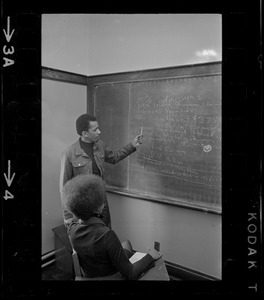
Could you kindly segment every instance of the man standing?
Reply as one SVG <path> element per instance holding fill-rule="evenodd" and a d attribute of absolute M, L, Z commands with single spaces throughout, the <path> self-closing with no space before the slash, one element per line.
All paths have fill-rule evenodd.
<path fill-rule="evenodd" d="M 94 174 L 104 179 L 104 162 L 114 164 L 120 161 L 136 151 L 137 147 L 142 144 L 143 138 L 142 134 L 136 136 L 134 140 L 120 150 L 114 151 L 107 149 L 100 139 L 100 132 L 98 123 L 96 117 L 88 114 L 83 114 L 76 119 L 76 131 L 80 137 L 77 141 L 65 149 L 62 154 L 60 176 L 60 193 L 62 194 L 63 187 L 67 181 L 80 174 Z M 107 226 L 111 229 L 111 220 L 107 198 L 102 215 L 102 219 Z M 64 223 L 66 227 L 73 221 L 74 217 L 62 204 Z"/>

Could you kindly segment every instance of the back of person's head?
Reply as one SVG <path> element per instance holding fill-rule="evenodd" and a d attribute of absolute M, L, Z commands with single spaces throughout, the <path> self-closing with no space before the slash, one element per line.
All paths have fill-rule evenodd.
<path fill-rule="evenodd" d="M 87 114 L 83 114 L 77 118 L 76 123 L 76 129 L 77 133 L 81 136 L 83 131 L 88 131 L 90 126 L 90 121 L 97 121 L 96 117 L 92 115 Z"/>
<path fill-rule="evenodd" d="M 65 204 L 67 209 L 73 213 L 76 217 L 84 221 L 87 220 L 96 213 L 96 212 L 104 203 L 106 198 L 104 181 L 98 176 L 91 174 L 83 174 L 77 176 L 70 180 L 66 182 L 63 188 L 62 193 L 62 199 Z"/>

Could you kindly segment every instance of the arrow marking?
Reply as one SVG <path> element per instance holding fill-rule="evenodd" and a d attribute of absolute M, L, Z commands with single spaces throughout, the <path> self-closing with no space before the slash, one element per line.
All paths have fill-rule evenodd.
<path fill-rule="evenodd" d="M 6 180 L 8 187 L 10 187 L 14 178 L 15 174 L 15 173 L 13 174 L 11 178 L 10 177 L 11 173 L 10 175 L 11 171 L 11 162 L 12 161 L 8 160 L 8 175 L 7 177 L 5 173 L 4 172 L 4 176 Z"/>
<path fill-rule="evenodd" d="M 10 35 L 10 17 L 8 17 L 7 20 L 7 31 L 4 30 L 6 29 L 3 29 L 7 42 L 11 42 L 10 41 L 15 30 L 14 28 L 11 33 Z"/>

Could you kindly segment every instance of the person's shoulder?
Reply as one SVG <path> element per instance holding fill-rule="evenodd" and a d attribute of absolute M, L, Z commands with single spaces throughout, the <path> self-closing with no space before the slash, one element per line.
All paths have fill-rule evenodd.
<path fill-rule="evenodd" d="M 105 144 L 101 139 L 96 142 L 96 146 L 97 146 L 99 150 L 103 150 L 105 148 Z"/>
<path fill-rule="evenodd" d="M 108 239 L 112 240 L 117 239 L 118 239 L 117 235 L 114 230 L 107 227 L 106 228 L 108 229 L 105 229 L 105 233 Z"/>
<path fill-rule="evenodd" d="M 120 246 L 121 244 L 121 243 L 117 235 L 114 230 L 113 230 L 109 228 L 106 229 L 104 233 L 104 237 L 105 245 L 107 245 L 108 249 L 112 249 L 113 247 L 115 248 Z"/>
<path fill-rule="evenodd" d="M 67 229 L 67 233 L 70 235 L 72 235 L 75 231 L 79 229 L 80 225 L 80 224 L 78 220 L 74 220 L 68 225 Z"/>
<path fill-rule="evenodd" d="M 71 152 L 73 151 L 71 150 L 74 150 L 77 146 L 78 148 L 79 140 L 76 141 L 70 145 L 67 146 L 63 151 L 64 154 Z"/>

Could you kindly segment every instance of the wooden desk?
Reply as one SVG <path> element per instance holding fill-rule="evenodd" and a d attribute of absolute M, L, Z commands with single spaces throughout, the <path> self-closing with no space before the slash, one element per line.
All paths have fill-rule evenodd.
<path fill-rule="evenodd" d="M 148 280 L 155 281 L 153 280 L 160 281 L 168 281 L 170 280 L 164 261 L 162 257 L 160 259 L 155 262 L 155 266 L 147 271 L 139 280 Z"/>

